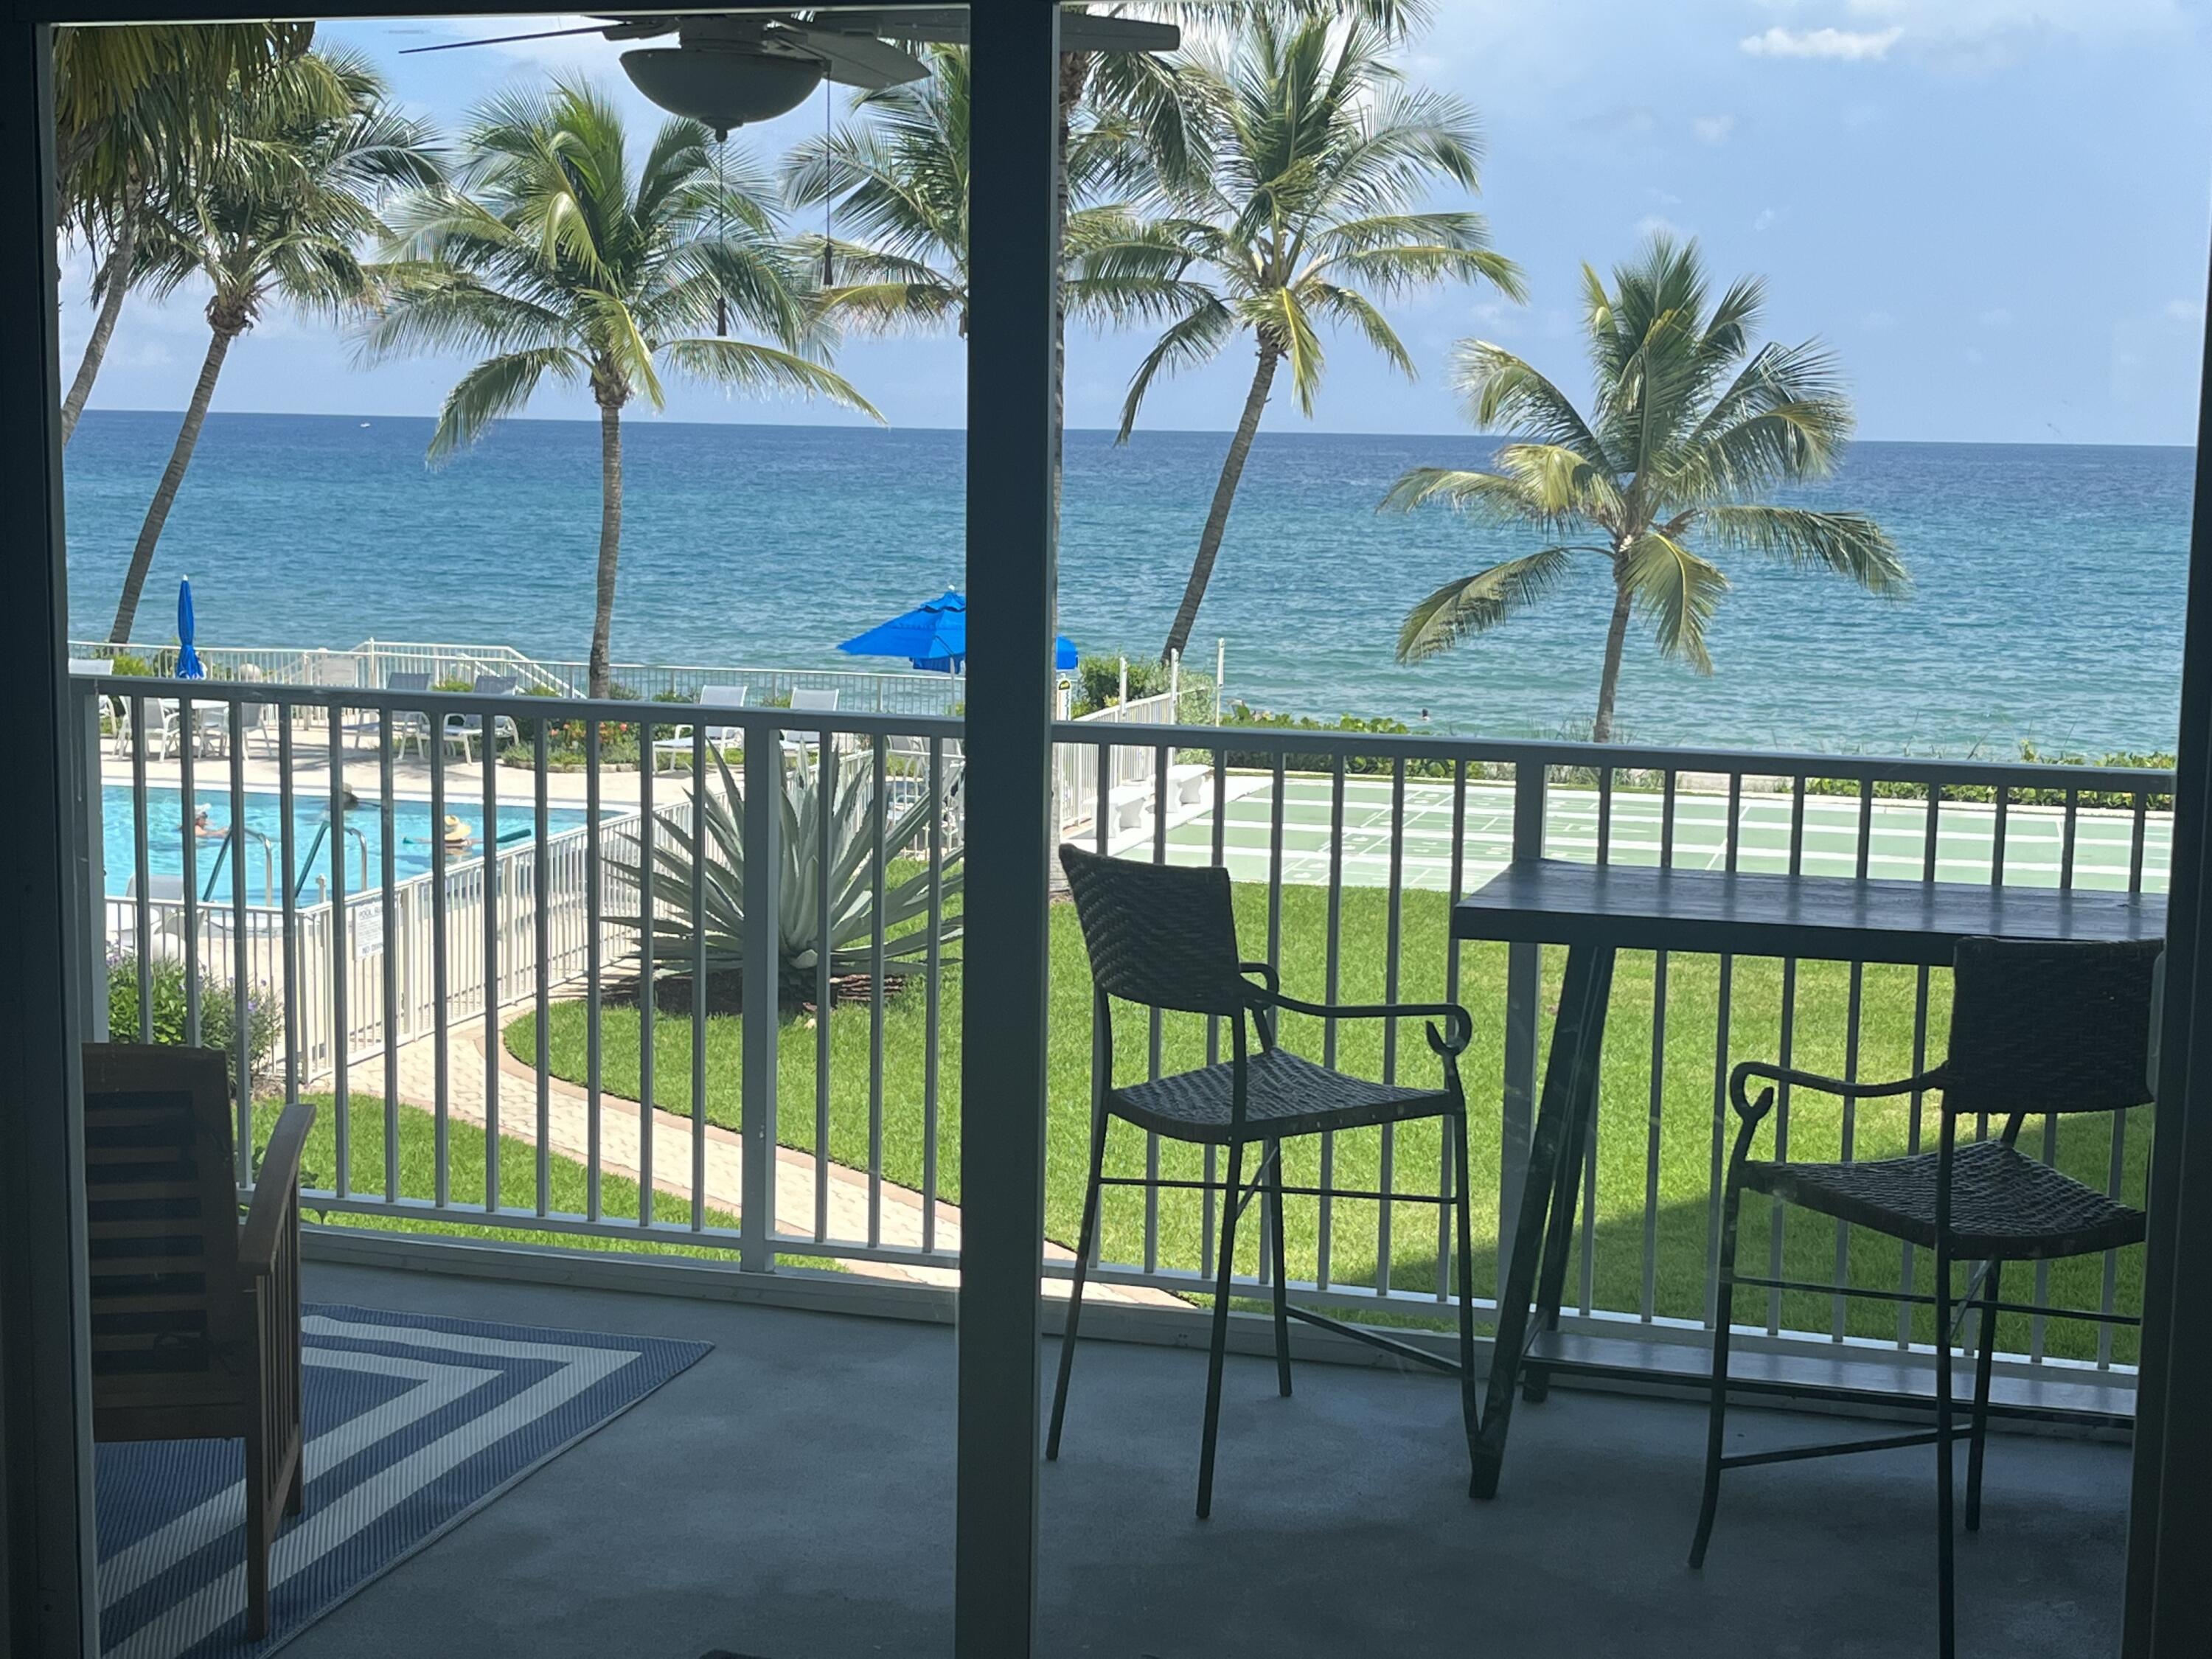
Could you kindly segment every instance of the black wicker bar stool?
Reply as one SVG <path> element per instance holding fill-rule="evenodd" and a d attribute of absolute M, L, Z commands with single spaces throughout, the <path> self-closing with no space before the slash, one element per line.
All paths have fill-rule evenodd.
<path fill-rule="evenodd" d="M 1701 1566 L 1711 1534 L 1723 1470 L 1847 1452 L 1935 1444 L 1941 1659 L 1954 1655 L 1953 1345 L 1957 1326 L 1978 1307 L 1978 1352 L 1969 1426 L 1965 1527 L 1978 1530 L 1996 1314 L 2039 1310 L 1999 1299 L 2002 1265 L 2099 1253 L 2144 1239 L 2145 1215 L 2018 1150 L 2019 1132 L 2027 1116 L 2120 1111 L 2149 1103 L 2147 1066 L 2156 942 L 2058 944 L 1982 939 L 1962 941 L 1955 953 L 1951 1031 L 1946 1060 L 1928 1073 L 1892 1083 L 1856 1083 L 1753 1061 L 1735 1067 L 1729 1093 L 1741 1122 L 1724 1186 L 1707 1455 L 1701 1510 L 1689 1562 Z M 1749 1189 L 1934 1252 L 1934 1294 L 1905 1298 L 1936 1309 L 1935 1428 L 1929 1431 L 1735 1455 L 1723 1455 L 1733 1291 L 1737 1285 L 1833 1294 L 1838 1287 L 1737 1273 L 1735 1261 L 1741 1198 Z M 1907 1157 L 1840 1164 L 1755 1161 L 1751 1146 L 1773 1103 L 1776 1084 L 1860 1099 L 1940 1090 L 1937 1150 Z M 1960 1142 L 1960 1117 L 2002 1121 L 1999 1135 Z M 1954 1302 L 1953 1263 L 1978 1264 L 1979 1274 Z M 2128 1315 L 2069 1312 L 2069 1316 L 2133 1325 Z"/>
<path fill-rule="evenodd" d="M 1237 1229 L 1243 1208 L 1264 1193 L 1273 1235 L 1272 1292 L 1279 1393 L 1291 1393 L 1286 1323 L 1292 1316 L 1459 1376 L 1470 1456 L 1477 1430 L 1472 1296 L 1467 1266 L 1472 1249 L 1466 1107 L 1455 1061 L 1471 1041 L 1472 1018 L 1455 1005 L 1321 1006 L 1285 996 L 1268 965 L 1239 961 L 1227 871 L 1112 860 L 1065 844 L 1060 850 L 1081 923 L 1094 978 L 1094 1012 L 1109 1059 L 1096 1079 L 1089 1180 L 1047 1443 L 1047 1459 L 1057 1459 L 1085 1287 L 1104 1186 L 1170 1186 L 1224 1192 L 1196 1513 L 1209 1515 Z M 1321 1196 L 1324 1188 L 1285 1186 L 1279 1153 L 1285 1139 L 1428 1117 L 1444 1119 L 1453 1155 L 1452 1191 L 1434 1196 L 1389 1194 L 1390 1201 L 1450 1204 L 1456 1207 L 1460 1359 L 1456 1364 L 1413 1346 L 1291 1304 L 1285 1286 L 1283 1201 L 1285 1195 Z M 1442 1087 L 1421 1089 L 1384 1085 L 1331 1071 L 1276 1046 L 1273 1015 L 1279 1009 L 1335 1018 L 1428 1018 L 1428 1041 L 1443 1062 Z M 1154 1008 L 1223 1017 L 1233 1030 L 1232 1058 L 1194 1071 L 1119 1087 L 1111 1079 L 1111 1006 L 1117 1000 Z M 1109 1121 L 1115 1117 L 1170 1139 L 1227 1149 L 1223 1182 L 1169 1182 L 1104 1176 L 1103 1167 Z M 1257 1146 L 1260 1158 L 1249 1184 L 1243 1176 L 1246 1150 Z M 1383 1194 L 1327 1189 L 1335 1198 L 1380 1200 Z"/>

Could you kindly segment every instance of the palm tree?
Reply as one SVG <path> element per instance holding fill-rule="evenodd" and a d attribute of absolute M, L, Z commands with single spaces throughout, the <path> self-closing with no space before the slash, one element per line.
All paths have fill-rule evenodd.
<path fill-rule="evenodd" d="M 436 154 L 428 130 L 392 107 L 383 82 L 364 59 L 343 54 L 311 54 L 293 68 L 301 75 L 329 75 L 343 89 L 347 112 L 337 119 L 311 118 L 310 103 L 277 82 L 234 86 L 227 123 L 236 140 L 214 156 L 187 191 L 149 204 L 134 256 L 135 284 L 164 298 L 188 279 L 202 279 L 213 289 L 204 307 L 210 340 L 175 442 L 134 546 L 110 639 L 126 641 L 158 541 L 196 447 L 227 354 L 273 298 L 313 313 L 339 314 L 370 299 L 373 277 L 358 256 L 362 245 L 383 232 L 375 204 L 386 187 L 426 182 L 436 176 Z"/>
<path fill-rule="evenodd" d="M 784 164 L 784 193 L 796 207 L 823 207 L 858 240 L 816 235 L 801 240 L 811 262 L 820 262 L 826 282 L 819 300 L 826 316 L 868 333 L 968 331 L 970 59 L 963 46 L 930 47 L 930 77 L 863 94 L 854 100 L 854 112 L 868 118 L 802 143 Z M 1063 228 L 1063 244 L 1072 259 L 1140 237 L 1140 222 L 1125 204 L 1096 199 L 1133 178 L 1132 132 L 1124 125 L 1085 119 L 1070 136 L 1065 183 L 1074 205 Z M 1103 318 L 1158 315 L 1194 295 L 1170 276 L 1104 270 L 1079 271 L 1064 285 L 1066 308 Z"/>
<path fill-rule="evenodd" d="M 765 200 L 770 185 L 741 161 L 733 174 L 718 161 L 709 130 L 692 119 L 666 121 L 633 172 L 618 112 L 596 89 L 559 82 L 547 90 L 498 98 L 477 113 L 456 184 L 423 191 L 393 210 L 405 263 L 394 267 L 391 295 L 362 342 L 371 361 L 404 352 L 465 349 L 489 352 L 447 393 L 428 451 L 434 463 L 447 460 L 501 418 L 520 411 L 546 379 L 588 387 L 600 412 L 602 508 L 589 672 L 592 696 L 606 696 L 623 501 L 621 412 L 635 397 L 663 406 L 662 369 L 731 387 L 823 396 L 875 416 L 859 392 L 805 352 L 822 340 L 802 259 L 781 240 Z M 708 334 L 731 314 L 776 342 L 768 344 Z"/>
<path fill-rule="evenodd" d="M 1610 741 L 1624 641 L 1632 611 L 1648 617 L 1662 654 L 1710 673 L 1705 630 L 1729 583 L 1692 544 L 1838 574 L 1878 594 L 1903 591 L 1909 580 L 1889 536 L 1864 514 L 1771 504 L 1760 499 L 1778 485 L 1820 477 L 1833 470 L 1853 424 L 1832 356 L 1816 341 L 1753 347 L 1765 291 L 1758 278 L 1740 278 L 1711 309 L 1698 245 L 1656 236 L 1633 263 L 1615 267 L 1611 293 L 1594 270 L 1583 268 L 1585 322 L 1595 385 L 1594 418 L 1585 419 L 1563 392 L 1521 358 L 1487 341 L 1463 341 L 1455 350 L 1455 380 L 1476 426 L 1521 434 L 1498 450 L 1492 471 L 1417 468 L 1395 483 L 1383 506 L 1402 510 L 1439 501 L 1492 521 L 1536 530 L 1547 542 L 1540 550 L 1443 585 L 1408 612 L 1396 647 L 1400 661 L 1415 662 L 1499 624 L 1561 585 L 1577 553 L 1607 560 L 1614 590 L 1592 738 Z"/>
<path fill-rule="evenodd" d="M 257 22 L 204 26 L 137 26 L 59 30 L 54 49 L 58 191 L 64 229 L 82 238 L 96 256 L 93 292 L 98 302 L 94 324 L 61 410 L 64 443 L 69 442 L 96 379 L 136 270 L 136 242 L 149 202 L 188 191 L 193 175 L 232 139 L 226 125 L 237 88 L 289 91 L 306 99 L 316 113 L 332 119 L 345 112 L 343 96 L 331 76 L 285 72 L 308 50 L 313 24 Z"/>
<path fill-rule="evenodd" d="M 1472 210 L 1416 205 L 1437 184 L 1477 189 L 1480 146 L 1474 115 L 1456 98 L 1407 87 L 1385 55 L 1389 36 L 1368 22 L 1334 25 L 1325 15 L 1285 21 L 1263 10 L 1241 31 L 1226 61 L 1201 56 L 1190 65 L 1212 167 L 1144 239 L 1091 255 L 1095 268 L 1170 270 L 1193 285 L 1200 297 L 1170 325 L 1135 372 L 1127 393 L 1119 438 L 1127 441 L 1148 392 L 1159 375 L 1209 362 L 1240 335 L 1253 338 L 1256 365 L 1162 657 L 1183 652 L 1210 580 L 1243 470 L 1278 372 L 1286 366 L 1302 411 L 1310 416 L 1324 373 L 1323 326 L 1347 327 L 1411 379 L 1415 367 L 1375 300 L 1447 280 L 1486 280 L 1516 300 L 1523 291 L 1516 266 L 1488 248 L 1485 220 Z"/>

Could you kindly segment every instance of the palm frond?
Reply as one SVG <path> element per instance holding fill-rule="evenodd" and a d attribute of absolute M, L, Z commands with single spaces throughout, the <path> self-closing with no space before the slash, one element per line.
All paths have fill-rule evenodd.
<path fill-rule="evenodd" d="M 1773 558 L 1800 568 L 1824 569 L 1844 577 L 1875 593 L 1894 594 L 1908 591 L 1911 580 L 1891 537 L 1866 514 L 1821 511 L 1765 505 L 1732 504 L 1705 508 L 1698 516 L 1717 545 Z"/>
<path fill-rule="evenodd" d="M 589 367 L 579 354 L 567 347 L 553 346 L 502 354 L 482 362 L 465 374 L 446 397 L 428 451 L 433 464 L 447 462 L 461 448 L 476 441 L 494 421 L 520 411 L 547 374 L 567 380 L 581 379 Z"/>
<path fill-rule="evenodd" d="M 797 354 L 746 341 L 722 338 L 688 338 L 664 342 L 659 354 L 674 370 L 702 381 L 757 393 L 787 392 L 821 397 L 881 421 L 884 418 L 866 398 L 835 371 Z"/>
<path fill-rule="evenodd" d="M 1412 664 L 1441 653 L 1471 635 L 1494 628 L 1554 590 L 1565 579 L 1571 562 L 1571 548 L 1553 546 L 1443 585 L 1413 607 L 1401 627 L 1396 647 L 1396 659 Z"/>
<path fill-rule="evenodd" d="M 1655 530 L 1638 538 L 1620 556 L 1617 577 L 1631 595 L 1637 611 L 1650 622 L 1662 654 L 1685 661 L 1698 673 L 1711 674 L 1713 666 L 1705 643 L 1705 630 L 1729 586 L 1725 574 L 1671 537 Z"/>

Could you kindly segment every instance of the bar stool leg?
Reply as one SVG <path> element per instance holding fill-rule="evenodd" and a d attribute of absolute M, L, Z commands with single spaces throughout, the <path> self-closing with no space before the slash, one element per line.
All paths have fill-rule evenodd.
<path fill-rule="evenodd" d="M 1103 1167 L 1108 1119 L 1103 1110 L 1095 1110 L 1090 1176 L 1059 1360 L 1054 1396 L 1045 1450 L 1046 1460 L 1054 1462 L 1058 1456 L 1088 1266 L 1093 1253 L 1101 1201 Z"/>
<path fill-rule="evenodd" d="M 1979 1529 L 1988 1410 L 1992 1378 L 1996 1321 L 1995 1304 L 1999 1300 L 2000 1262 L 1988 1263 L 1984 1292 L 1977 1326 L 1979 1342 L 1973 1406 L 1971 1418 L 1965 1527 L 1971 1533 Z"/>
<path fill-rule="evenodd" d="M 1279 1395 L 1289 1398 L 1292 1391 L 1289 1344 L 1283 1187 L 1284 1175 L 1281 1159 L 1281 1142 L 1268 1142 L 1265 1161 L 1273 1172 L 1268 1188 L 1268 1213 L 1272 1240 L 1273 1307 Z"/>
<path fill-rule="evenodd" d="M 1203 1520 L 1210 1514 L 1226 1334 L 1233 1271 L 1235 1237 L 1242 1184 L 1243 1142 L 1231 1142 L 1229 1153 L 1211 1340 L 1196 1513 Z"/>
<path fill-rule="evenodd" d="M 1723 1467 L 1729 1344 L 1741 1189 L 1732 1166 L 1725 1189 L 1718 1267 L 1706 1456 L 1699 1516 L 1688 1563 L 1692 1570 L 1702 1569 L 1716 1516 Z"/>

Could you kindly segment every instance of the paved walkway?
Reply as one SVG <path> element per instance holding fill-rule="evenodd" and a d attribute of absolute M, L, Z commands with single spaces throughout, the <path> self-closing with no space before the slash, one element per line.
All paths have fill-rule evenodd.
<path fill-rule="evenodd" d="M 539 1073 L 501 1048 L 500 1126 L 503 1183 L 511 1191 L 533 1185 Z M 452 1119 L 481 1126 L 485 1120 L 483 1022 L 477 1018 L 452 1026 L 448 1043 L 447 1108 Z M 603 1091 L 600 1119 L 600 1165 L 602 1172 L 639 1182 L 644 1162 L 644 1116 L 639 1103 Z M 649 1120 L 653 1189 L 690 1201 L 695 1127 L 689 1117 L 656 1109 Z M 775 1203 L 779 1232 L 811 1237 L 814 1230 L 817 1167 L 810 1153 L 778 1148 Z M 590 1154 L 588 1095 L 585 1090 L 550 1075 L 546 1079 L 548 1151 L 583 1164 Z M 870 1237 L 871 1186 L 866 1174 L 834 1163 L 828 1167 L 827 1239 L 864 1243 Z M 705 1126 L 705 1199 L 709 1206 L 735 1215 L 742 1206 L 744 1152 L 740 1138 L 726 1127 Z M 920 1193 L 887 1182 L 878 1184 L 877 1239 L 884 1245 L 919 1249 L 922 1243 L 923 1200 Z M 432 1111 L 437 1101 L 434 1037 L 404 1044 L 398 1053 L 401 1099 Z M 938 1285 L 957 1285 L 957 1269 L 843 1258 L 845 1270 L 860 1275 Z M 1093 1284 L 1085 1294 L 1100 1299 L 1148 1305 L 1182 1306 L 1180 1299 L 1158 1291 Z M 934 1243 L 947 1253 L 960 1249 L 961 1224 L 958 1206 L 939 1200 L 935 1208 Z M 1046 1259 L 1072 1261 L 1072 1251 L 1048 1241 Z M 1048 1278 L 1046 1294 L 1066 1296 L 1066 1280 Z M 380 1070 L 373 1060 L 362 1070 Z"/>

